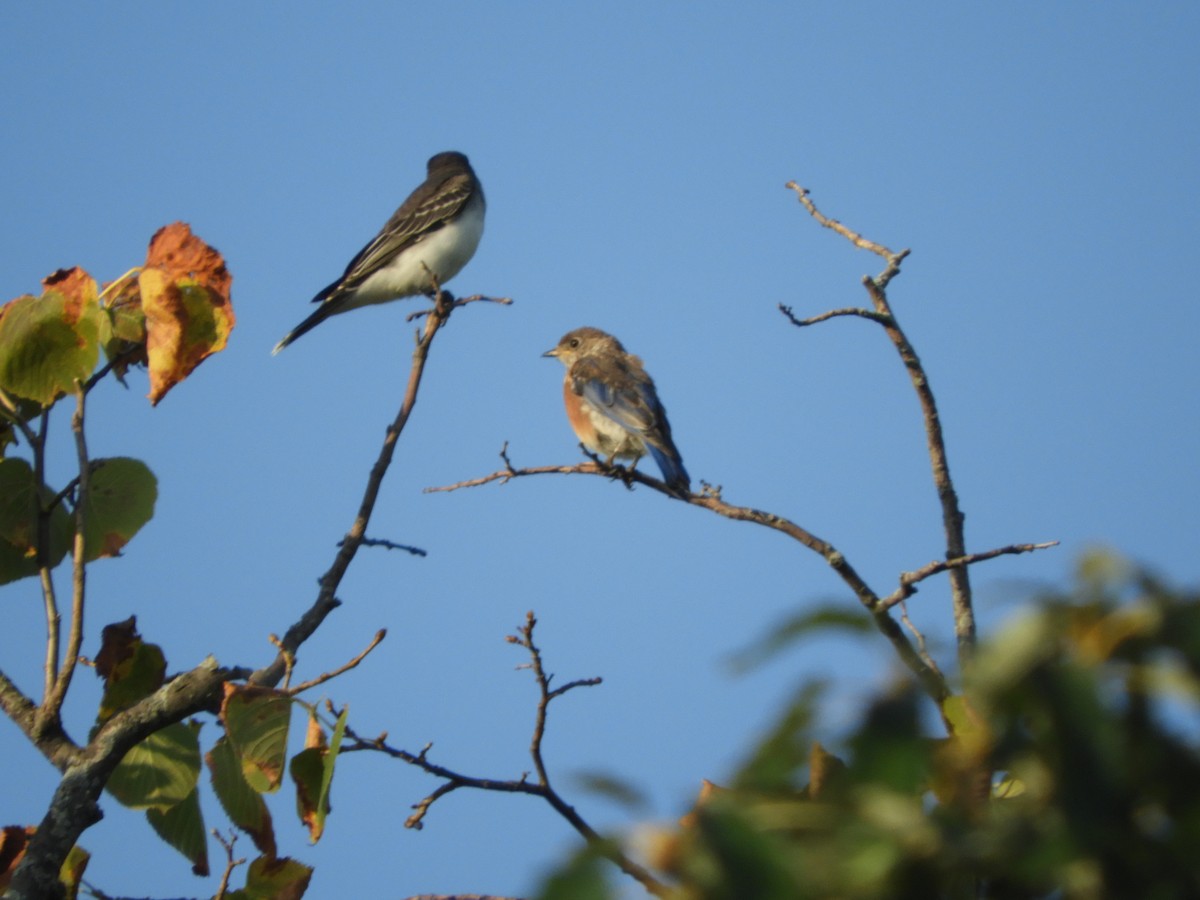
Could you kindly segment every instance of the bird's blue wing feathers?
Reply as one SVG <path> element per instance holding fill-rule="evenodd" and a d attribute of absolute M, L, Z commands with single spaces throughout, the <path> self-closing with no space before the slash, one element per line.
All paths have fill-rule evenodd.
<path fill-rule="evenodd" d="M 657 419 L 658 401 L 651 388 L 648 395 L 615 387 L 601 378 L 590 378 L 578 381 L 583 400 L 593 409 L 633 433 L 644 436 L 653 428 Z"/>

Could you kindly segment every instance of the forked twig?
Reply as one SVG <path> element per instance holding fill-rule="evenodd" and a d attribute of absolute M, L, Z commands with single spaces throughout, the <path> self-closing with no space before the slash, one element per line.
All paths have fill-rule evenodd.
<path fill-rule="evenodd" d="M 435 802 L 459 789 L 466 788 L 537 796 L 551 805 L 589 844 L 656 896 L 666 896 L 667 888 L 646 869 L 627 857 L 608 841 L 604 840 L 552 786 L 542 752 L 550 701 L 576 688 L 602 684 L 601 678 L 578 679 L 552 689 L 553 676 L 545 671 L 541 653 L 533 639 L 537 618 L 531 610 L 516 635 L 508 635 L 507 641 L 525 648 L 531 660 L 520 667 L 533 671 L 540 695 L 529 749 L 536 778 L 526 773 L 515 779 L 497 779 L 469 776 L 432 762 L 427 758 L 432 745 L 428 743 L 416 754 L 387 744 L 386 733 L 372 739 L 363 738 L 347 725 L 341 752 L 370 751 L 380 752 L 414 766 L 442 780 L 441 784 L 412 806 L 414 811 L 404 823 L 407 828 L 421 829 L 427 814 Z"/>

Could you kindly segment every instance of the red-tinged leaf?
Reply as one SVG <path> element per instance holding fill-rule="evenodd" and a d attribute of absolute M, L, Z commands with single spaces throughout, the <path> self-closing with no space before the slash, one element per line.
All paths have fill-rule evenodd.
<path fill-rule="evenodd" d="M 209 873 L 206 833 L 197 792 L 194 788 L 187 797 L 177 804 L 164 810 L 150 808 L 146 810 L 146 818 L 163 841 L 178 851 L 192 863 L 192 873 L 205 878 Z"/>
<path fill-rule="evenodd" d="M 186 223 L 176 222 L 162 228 L 152 237 L 148 250 L 145 267 L 161 269 L 172 281 L 191 280 L 211 290 L 227 304 L 230 300 L 232 278 L 220 253 L 193 234 Z"/>
<path fill-rule="evenodd" d="M 38 570 L 38 508 L 48 506 L 54 499 L 54 493 L 45 486 L 39 491 L 35 474 L 28 462 L 20 458 L 0 459 L 0 585 L 36 574 Z M 64 558 L 70 545 L 73 532 L 72 518 L 58 503 L 49 512 L 49 548 L 45 562 L 51 569 Z"/>
<path fill-rule="evenodd" d="M 85 559 L 89 561 L 102 557 L 115 556 L 153 515 L 157 494 L 157 481 L 148 467 L 139 460 L 120 457 L 93 461 L 86 503 L 85 532 Z"/>
<path fill-rule="evenodd" d="M 185 800 L 196 789 L 201 765 L 198 735 L 199 722 L 169 724 L 130 749 L 107 781 L 106 790 L 125 806 L 137 809 L 155 809 L 164 813 Z"/>
<path fill-rule="evenodd" d="M 97 725 L 101 724 L 118 712 L 133 705 L 158 689 L 164 682 L 166 665 L 164 655 L 158 646 L 144 642 L 137 631 L 135 616 L 123 622 L 108 625 L 103 629 L 101 649 L 95 658 L 96 673 L 105 680 L 105 690 L 97 716 Z"/>
<path fill-rule="evenodd" d="M 145 267 L 137 278 L 143 307 L 146 317 L 147 355 L 150 372 L 150 401 L 156 405 L 173 386 L 183 380 L 208 356 L 223 349 L 235 322 L 230 296 L 231 278 L 219 253 L 192 234 L 184 223 L 176 223 L 157 232 L 151 242 Z"/>
<path fill-rule="evenodd" d="M 35 826 L 7 826 L 0 829 L 0 894 L 4 893 L 9 887 L 16 868 L 23 858 L 27 850 L 29 842 L 37 830 Z M 75 900 L 78 894 L 78 888 L 90 857 L 86 851 L 76 845 L 71 848 L 60 869 L 59 879 L 62 883 L 66 900 Z"/>
<path fill-rule="evenodd" d="M 241 764 L 228 740 L 223 736 L 204 757 L 210 771 L 213 788 L 223 809 L 237 827 L 249 834 L 255 845 L 264 856 L 271 858 L 275 857 L 277 850 L 272 821 L 269 811 L 260 794 L 249 786 L 243 774 Z"/>
<path fill-rule="evenodd" d="M 228 900 L 298 900 L 303 897 L 312 875 L 312 869 L 290 858 L 273 858 L 259 857 L 250 863 L 247 870 L 245 888 L 225 894 Z"/>
<path fill-rule="evenodd" d="M 273 792 L 281 786 L 286 760 L 286 748 L 292 701 L 287 694 L 267 688 L 252 686 L 242 686 L 225 683 L 225 695 L 220 714 L 233 749 L 240 761 L 243 773 L 249 785 L 260 793 Z"/>
<path fill-rule="evenodd" d="M 325 748 L 317 747 L 308 747 L 293 757 L 289 764 L 289 772 L 296 787 L 296 797 L 297 813 L 301 821 L 309 831 L 310 841 L 316 844 L 323 832 L 325 810 L 320 809 L 319 798 L 324 766 Z"/>
<path fill-rule="evenodd" d="M 8 888 L 14 870 L 25 854 L 29 840 L 37 830 L 34 826 L 5 826 L 0 831 L 0 894 Z"/>
<path fill-rule="evenodd" d="M 72 325 L 84 317 L 90 304 L 97 303 L 97 284 L 88 273 L 79 267 L 68 269 L 61 269 L 41 281 L 46 290 L 55 290 L 61 293 L 66 300 L 65 311 L 66 320 Z"/>
<path fill-rule="evenodd" d="M 811 747 L 809 755 L 809 782 L 807 788 L 807 795 L 809 799 L 818 799 L 828 790 L 830 786 L 846 769 L 846 764 L 837 756 L 828 752 L 820 742 L 814 741 Z"/>

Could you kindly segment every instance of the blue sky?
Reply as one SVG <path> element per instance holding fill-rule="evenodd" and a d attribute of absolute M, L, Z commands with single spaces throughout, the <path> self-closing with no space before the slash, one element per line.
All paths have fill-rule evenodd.
<path fill-rule="evenodd" d="M 230 345 L 151 411 L 143 374 L 93 393 L 89 437 L 93 455 L 137 455 L 159 476 L 158 514 L 121 559 L 92 567 L 86 653 L 95 653 L 101 625 L 133 614 L 178 670 L 212 653 L 224 664 L 255 665 L 308 603 L 357 507 L 368 470 L 400 400 L 412 346 L 411 301 L 334 318 L 274 359 L 268 352 L 423 176 L 426 158 L 445 148 L 468 152 L 488 192 L 488 224 L 477 256 L 450 287 L 515 298 L 512 308 L 477 306 L 458 314 L 436 345 L 418 406 L 385 485 L 370 533 L 428 549 L 425 559 L 364 550 L 339 592 L 345 602 L 300 656 L 308 677 L 345 661 L 384 626 L 390 636 L 362 667 L 327 688 L 364 734 L 387 730 L 394 742 L 470 774 L 513 778 L 525 769 L 535 693 L 519 652 L 502 640 L 535 608 L 548 667 L 563 679 L 603 675 L 605 685 L 568 695 L 553 710 L 546 747 L 552 774 L 597 828 L 620 828 L 631 815 L 570 785 L 578 772 L 614 773 L 647 792 L 646 819 L 674 819 L 704 778 L 722 779 L 803 676 L 830 678 L 829 733 L 854 719 L 853 702 L 895 672 L 882 640 L 813 639 L 752 676 L 732 677 L 725 660 L 782 617 L 822 601 L 853 603 L 823 561 L 776 535 L 595 478 L 541 478 L 444 495 L 421 490 L 494 471 L 504 440 L 517 466 L 575 462 L 580 456 L 560 406 L 561 366 L 539 355 L 580 324 L 606 328 L 647 361 L 692 477 L 723 485 L 726 499 L 783 514 L 837 545 L 879 591 L 940 553 L 943 542 L 916 403 L 902 368 L 878 327 L 846 318 L 797 331 L 775 309 L 782 301 L 802 316 L 866 301 L 858 280 L 881 264 L 810 221 L 784 183 L 803 183 L 826 213 L 911 256 L 891 290 L 893 306 L 923 358 L 939 401 L 971 549 L 1057 538 L 1061 549 L 978 566 L 973 577 L 984 631 L 1004 620 L 1035 583 L 1063 583 L 1082 549 L 1109 544 L 1183 584 L 1200 581 L 1200 369 L 1194 347 L 1200 319 L 1191 284 L 1200 226 L 1199 8 L 1172 4 L 685 4 L 402 4 L 6 5 L 0 8 L 2 298 L 30 292 L 56 267 L 78 264 L 105 281 L 139 262 L 156 228 L 181 218 L 228 259 L 238 320 Z M 440 892 L 530 893 L 550 862 L 576 842 L 567 825 L 529 799 L 461 792 L 437 803 L 420 833 L 401 828 L 409 807 L 436 785 L 418 771 L 359 755 L 340 766 L 327 837 L 310 848 L 285 796 L 273 808 L 283 850 L 317 866 L 311 897 Z M 92 881 L 111 894 L 212 895 L 141 821 L 106 799 L 106 820 L 86 834 Z M 4 587 L 0 666 L 30 692 L 40 683 L 41 607 L 33 581 Z M 23 773 L 0 800 L 0 822 L 37 822 L 56 774 L 3 723 L 0 756 Z M 929 582 L 909 607 L 948 664 L 946 585 Z M 84 735 L 99 693 L 91 676 L 79 680 L 69 706 L 72 733 Z"/>

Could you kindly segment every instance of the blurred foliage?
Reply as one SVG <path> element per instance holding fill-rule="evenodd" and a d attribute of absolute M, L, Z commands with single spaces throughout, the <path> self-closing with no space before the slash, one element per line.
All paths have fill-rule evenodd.
<path fill-rule="evenodd" d="M 964 690 L 939 711 L 955 730 L 952 737 L 931 737 L 924 731 L 929 700 L 912 685 L 899 684 L 871 701 L 837 756 L 812 740 L 819 689 L 805 684 L 725 788 L 707 785 L 692 814 L 639 846 L 679 900 L 838 898 L 1173 898 L 1200 895 L 1200 594 L 1172 589 L 1109 553 L 1086 556 L 1070 592 L 1047 594 L 980 648 Z M 550 883 L 549 898 L 566 877 L 580 896 L 616 897 L 595 866 L 574 862 Z"/>

